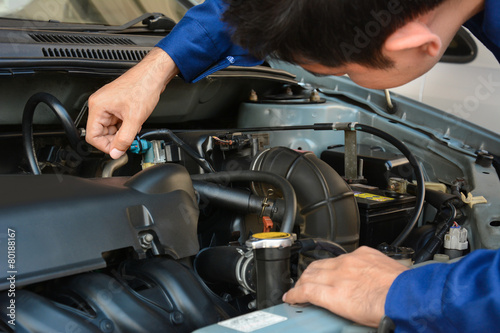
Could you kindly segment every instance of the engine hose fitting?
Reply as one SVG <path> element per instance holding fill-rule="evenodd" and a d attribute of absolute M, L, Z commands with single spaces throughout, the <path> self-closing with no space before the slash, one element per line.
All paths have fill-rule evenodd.
<path fill-rule="evenodd" d="M 433 255 L 437 253 L 444 241 L 444 237 L 446 233 L 454 223 L 457 213 L 455 206 L 450 202 L 446 206 L 449 210 L 449 214 L 447 219 L 435 233 L 427 242 L 422 249 L 419 250 L 414 256 L 414 263 L 416 264 L 432 259 Z"/>
<path fill-rule="evenodd" d="M 277 187 L 282 191 L 285 203 L 285 212 L 283 216 L 281 228 L 281 232 L 291 233 L 294 229 L 297 205 L 296 195 L 294 189 L 286 179 L 276 174 L 269 172 L 259 172 L 245 170 L 241 171 L 227 171 L 215 173 L 193 175 L 190 177 L 194 180 L 206 181 L 220 183 L 228 183 L 236 181 L 257 181 L 266 183 Z"/>
<path fill-rule="evenodd" d="M 324 239 L 302 239 L 298 242 L 301 246 L 300 253 L 304 253 L 310 251 L 314 251 L 313 253 L 317 251 L 325 251 L 331 254 L 335 257 L 347 253 L 347 251 L 340 245 L 334 242 Z M 323 259 L 319 257 L 314 259 Z"/>
<path fill-rule="evenodd" d="M 247 247 L 252 248 L 254 253 L 256 274 L 257 304 L 257 309 L 262 309 L 282 303 L 282 295 L 289 290 L 292 284 L 290 273 L 290 260 L 294 236 L 288 233 L 279 232 L 255 233 L 246 243 Z"/>
<path fill-rule="evenodd" d="M 194 268 L 201 278 L 206 282 L 215 284 L 220 283 L 238 285 L 250 292 L 256 292 L 255 279 L 255 272 L 253 251 L 244 247 L 236 246 L 216 246 L 218 247 L 205 248 L 198 253 L 194 261 Z"/>

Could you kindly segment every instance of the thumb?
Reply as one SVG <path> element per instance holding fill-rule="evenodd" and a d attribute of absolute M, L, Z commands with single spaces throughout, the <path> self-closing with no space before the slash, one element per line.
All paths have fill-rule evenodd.
<path fill-rule="evenodd" d="M 296 288 L 291 288 L 290 290 L 285 293 L 282 297 L 282 301 L 290 304 L 303 303 L 307 301 L 304 296 L 304 295 L 299 292 L 298 294 Z"/>
<path fill-rule="evenodd" d="M 130 147 L 141 126 L 129 121 L 127 122 L 123 122 L 122 125 L 115 135 L 110 145 L 110 156 L 114 159 L 116 159 L 123 155 Z"/>

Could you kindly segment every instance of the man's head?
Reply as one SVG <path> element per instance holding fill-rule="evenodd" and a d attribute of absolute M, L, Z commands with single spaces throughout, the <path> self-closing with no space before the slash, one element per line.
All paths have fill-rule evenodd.
<path fill-rule="evenodd" d="M 230 4 L 223 18 L 233 29 L 233 41 L 249 50 L 254 55 L 261 58 L 270 55 L 286 61 L 300 65 L 309 71 L 321 74 L 347 74 L 356 82 L 367 87 L 378 88 L 394 86 L 405 83 L 423 74 L 437 62 L 444 51 L 440 36 L 430 29 L 423 17 L 448 0 L 250 0 L 226 0 Z"/>

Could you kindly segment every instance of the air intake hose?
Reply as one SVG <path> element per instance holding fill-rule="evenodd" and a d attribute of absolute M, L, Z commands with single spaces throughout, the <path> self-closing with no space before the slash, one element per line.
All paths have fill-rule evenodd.
<path fill-rule="evenodd" d="M 285 147 L 276 147 L 264 151 L 255 158 L 251 165 L 251 170 L 271 172 L 281 176 L 290 182 L 296 193 L 299 210 L 298 221 L 301 226 L 301 238 L 324 238 L 335 242 L 343 246 L 348 251 L 353 251 L 358 245 L 360 224 L 358 207 L 352 190 L 337 172 L 327 164 L 310 152 L 298 152 Z M 256 194 L 265 196 L 270 186 L 263 183 L 254 183 L 253 189 Z"/>

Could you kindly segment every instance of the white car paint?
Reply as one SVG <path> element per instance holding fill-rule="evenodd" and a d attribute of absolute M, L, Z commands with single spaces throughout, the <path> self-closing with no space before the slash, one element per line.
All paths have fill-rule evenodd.
<path fill-rule="evenodd" d="M 477 56 L 473 61 L 465 64 L 440 62 L 430 71 L 421 77 L 403 86 L 390 90 L 396 93 L 419 101 L 450 113 L 497 133 L 500 133 L 500 65 L 494 56 L 483 44 L 473 37 L 478 49 Z"/>

